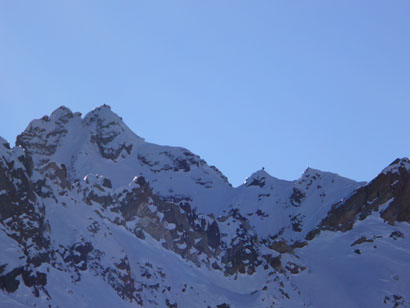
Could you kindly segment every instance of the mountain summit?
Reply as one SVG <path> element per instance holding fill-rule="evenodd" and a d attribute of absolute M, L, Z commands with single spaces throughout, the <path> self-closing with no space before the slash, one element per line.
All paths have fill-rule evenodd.
<path fill-rule="evenodd" d="M 136 135 L 109 106 L 103 105 L 83 116 L 63 106 L 55 110 L 52 114 L 33 121 L 17 138 L 15 148 L 0 136 L 0 307 L 209 307 L 216 308 L 239 307 L 409 307 L 410 303 L 410 242 L 410 164 L 407 158 L 397 159 L 369 183 L 359 183 L 332 173 L 308 168 L 299 179 L 292 181 L 281 180 L 271 176 L 263 169 L 254 173 L 239 187 L 232 187 L 224 174 L 185 148 L 155 145 Z"/>

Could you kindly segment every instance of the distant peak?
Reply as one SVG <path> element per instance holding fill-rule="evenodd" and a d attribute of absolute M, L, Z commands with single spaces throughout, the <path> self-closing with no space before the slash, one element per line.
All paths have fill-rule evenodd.
<path fill-rule="evenodd" d="M 322 175 L 328 175 L 325 177 L 329 177 L 333 178 L 337 174 L 334 174 L 326 172 L 320 171 L 322 170 L 315 169 L 308 167 L 303 173 L 297 181 L 295 185 L 295 186 L 299 192 L 307 190 L 315 181 L 320 179 L 324 176 Z"/>
<path fill-rule="evenodd" d="M 96 119 L 107 120 L 109 121 L 122 122 L 122 118 L 112 111 L 110 106 L 105 104 L 101 106 L 94 109 L 90 112 L 85 115 L 84 120 L 88 122 L 89 121 L 93 121 Z"/>
<path fill-rule="evenodd" d="M 388 173 L 399 173 L 400 168 L 401 169 L 405 169 L 408 171 L 410 171 L 410 162 L 409 158 L 405 157 L 403 158 L 398 158 L 395 160 L 387 167 L 381 172 L 385 174 Z"/>
<path fill-rule="evenodd" d="M 304 193 L 311 188 L 318 189 L 330 185 L 339 185 L 341 182 L 347 185 L 351 185 L 355 184 L 364 185 L 364 182 L 357 182 L 353 180 L 339 175 L 339 174 L 321 170 L 315 169 L 308 167 L 303 173 L 300 177 L 295 183 L 295 188 L 299 191 Z"/>
<path fill-rule="evenodd" d="M 55 120 L 63 118 L 72 117 L 73 115 L 72 111 L 67 107 L 65 106 L 60 106 L 60 107 L 53 111 L 50 116 L 51 119 L 55 119 Z"/>
<path fill-rule="evenodd" d="M 263 177 L 270 176 L 265 169 L 265 168 L 262 167 L 260 170 L 258 170 L 251 175 L 251 176 L 256 177 Z"/>
<path fill-rule="evenodd" d="M 321 170 L 308 167 L 303 173 L 299 179 L 299 180 L 308 178 L 312 177 L 317 178 L 321 177 L 325 177 L 330 178 L 328 177 L 334 178 L 332 177 L 344 178 L 344 177 L 336 173 Z"/>
<path fill-rule="evenodd" d="M 249 178 L 249 179 L 252 178 L 263 178 L 272 177 L 264 168 L 260 168 L 262 169 L 258 170 L 252 174 L 251 175 Z"/>
<path fill-rule="evenodd" d="M 111 106 L 107 105 L 108 104 L 104 104 L 100 106 L 93 109 L 91 112 L 112 112 L 111 110 Z"/>
<path fill-rule="evenodd" d="M 247 186 L 257 186 L 262 187 L 265 185 L 266 181 L 267 178 L 271 178 L 271 176 L 266 172 L 264 168 L 261 169 L 255 172 L 250 176 L 246 179 L 244 184 Z"/>
<path fill-rule="evenodd" d="M 405 157 L 401 158 L 398 158 L 392 162 L 389 166 L 398 165 L 410 164 L 410 162 L 409 158 Z"/>
<path fill-rule="evenodd" d="M 302 175 L 302 179 L 304 177 L 308 177 L 317 175 L 319 176 L 324 173 L 325 173 L 325 172 L 318 169 L 316 169 L 308 167 L 303 173 Z"/>
<path fill-rule="evenodd" d="M 96 108 L 90 112 L 86 114 L 84 118 L 84 122 L 88 125 L 94 122 L 98 121 L 97 128 L 104 132 L 103 136 L 104 135 L 112 137 L 122 134 L 123 139 L 122 142 L 131 142 L 131 140 L 134 142 L 142 142 L 145 140 L 138 136 L 128 128 L 128 126 L 124 123 L 122 118 L 112 111 L 110 106 L 105 104 Z"/>

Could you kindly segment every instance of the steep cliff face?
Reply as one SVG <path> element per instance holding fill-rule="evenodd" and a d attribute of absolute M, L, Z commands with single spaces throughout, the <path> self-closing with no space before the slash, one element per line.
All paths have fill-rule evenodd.
<path fill-rule="evenodd" d="M 131 307 L 396 307 L 408 305 L 410 294 L 406 287 L 410 282 L 410 245 L 406 239 L 410 234 L 410 163 L 408 159 L 396 160 L 369 183 L 358 183 L 331 173 L 308 168 L 297 181 L 285 181 L 276 179 L 263 170 L 255 172 L 241 186 L 233 188 L 221 172 L 184 148 L 154 145 L 134 134 L 110 108 L 104 105 L 83 116 L 62 106 L 48 116 L 32 121 L 24 132 L 17 137 L 16 147 L 11 148 L 4 139 L 0 139 L 0 307 L 72 307 L 76 306 Z"/>
<path fill-rule="evenodd" d="M 46 275 L 36 269 L 42 262 L 48 262 L 50 258 L 50 251 L 49 226 L 44 216 L 45 208 L 35 191 L 37 182 L 32 182 L 33 168 L 31 158 L 20 148 L 10 149 L 8 144 L 1 138 L 0 143 L 0 209 L 2 257 L 13 262 L 6 263 L 0 262 L 0 288 L 9 292 L 16 291 L 22 279 L 26 285 L 33 288 L 33 293 L 37 295 L 46 283 Z"/>
<path fill-rule="evenodd" d="M 359 220 L 364 220 L 374 212 L 378 212 L 385 221 L 392 225 L 396 222 L 410 222 L 410 161 L 406 158 L 401 159 L 397 159 L 386 168 L 373 180 L 368 184 L 360 188 L 345 200 L 335 204 L 317 228 L 310 233 L 307 237 L 310 239 L 321 230 L 335 230 L 346 231 L 352 229 L 355 223 Z"/>

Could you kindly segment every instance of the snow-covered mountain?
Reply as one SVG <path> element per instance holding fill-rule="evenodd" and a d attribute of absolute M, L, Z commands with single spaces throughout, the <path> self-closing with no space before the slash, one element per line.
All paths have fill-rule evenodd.
<path fill-rule="evenodd" d="M 62 106 L 48 116 L 32 121 L 24 132 L 18 136 L 14 147 L 0 137 L 0 307 L 307 307 L 410 307 L 410 161 L 406 158 L 396 160 L 369 183 L 359 183 L 332 173 L 308 168 L 297 181 L 277 180 L 262 169 L 254 173 L 241 186 L 234 188 L 218 169 L 184 148 L 154 145 L 134 134 L 110 108 L 104 105 L 83 116 Z"/>

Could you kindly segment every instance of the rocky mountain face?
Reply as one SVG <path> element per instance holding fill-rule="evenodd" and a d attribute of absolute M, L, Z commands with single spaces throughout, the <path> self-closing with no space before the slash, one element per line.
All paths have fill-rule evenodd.
<path fill-rule="evenodd" d="M 218 169 L 184 148 L 154 145 L 134 134 L 110 108 L 104 105 L 83 116 L 62 106 L 48 116 L 32 121 L 24 132 L 18 136 L 14 147 L 0 137 L 0 307 L 292 307 L 410 307 L 410 223 L 410 161 L 406 158 L 396 160 L 369 183 L 358 183 L 335 174 L 308 168 L 297 181 L 285 181 L 274 178 L 263 170 L 255 172 L 239 187 L 233 187 Z"/>

